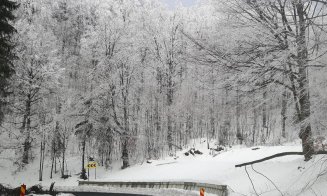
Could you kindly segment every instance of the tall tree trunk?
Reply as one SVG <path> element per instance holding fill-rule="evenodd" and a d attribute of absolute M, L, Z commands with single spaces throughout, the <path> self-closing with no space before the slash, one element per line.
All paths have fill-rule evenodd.
<path fill-rule="evenodd" d="M 25 126 L 25 138 L 23 152 L 23 158 L 22 160 L 23 164 L 28 164 L 29 162 L 29 156 L 31 145 L 30 137 L 31 121 L 31 99 L 32 99 L 30 94 L 28 94 L 26 102 L 25 114 L 26 116 L 26 124 L 22 125 Z"/>
<path fill-rule="evenodd" d="M 54 172 L 56 175 L 57 171 L 57 162 L 56 157 L 57 159 L 57 152 L 55 151 L 60 150 L 60 146 L 58 145 L 60 141 L 60 123 L 57 119 L 56 123 L 54 135 L 53 141 L 54 141 L 53 143 L 54 147 L 53 145 L 54 155 Z M 55 98 L 57 99 L 56 106 L 56 113 L 58 116 L 61 112 L 61 104 L 60 99 L 59 97 Z"/>
<path fill-rule="evenodd" d="M 53 177 L 53 172 L 54 164 L 55 156 L 52 157 L 51 165 L 50 178 L 51 180 Z"/>
<path fill-rule="evenodd" d="M 167 118 L 167 130 L 168 128 L 167 135 L 167 139 L 169 151 L 170 155 L 171 155 L 173 148 L 172 150 L 173 144 L 173 126 L 172 128 L 173 121 L 172 123 L 171 109 L 173 101 L 173 88 L 172 79 L 170 75 L 168 81 L 167 99 L 167 105 L 168 109 Z"/>
<path fill-rule="evenodd" d="M 236 123 L 237 135 L 236 133 L 237 139 L 238 139 L 240 144 L 242 144 L 243 138 L 241 131 L 240 124 L 240 112 L 241 108 L 240 101 L 239 88 L 237 85 L 236 95 L 237 93 L 236 98 Z"/>
<path fill-rule="evenodd" d="M 44 167 L 45 153 L 45 136 L 43 139 L 43 145 L 42 156 L 41 171 L 41 178 L 43 175 Z"/>
<path fill-rule="evenodd" d="M 82 165 L 80 178 L 85 180 L 89 177 L 86 175 L 85 164 L 85 158 L 86 142 L 86 136 L 84 136 L 82 143 Z"/>
<path fill-rule="evenodd" d="M 192 138 L 193 121 L 193 116 L 192 114 L 188 114 L 186 121 L 186 126 L 185 141 L 184 141 L 185 143 L 183 144 L 187 145 L 189 143 L 189 139 Z"/>
<path fill-rule="evenodd" d="M 170 111 L 170 109 L 168 109 L 167 120 L 167 127 L 168 131 L 167 132 L 167 138 L 168 146 L 169 154 L 172 155 L 171 153 L 172 153 L 173 148 L 171 147 L 173 147 L 172 143 L 173 145 L 173 140 L 172 133 L 173 135 L 172 126 L 172 121 Z"/>
<path fill-rule="evenodd" d="M 66 148 L 65 144 L 66 146 L 65 142 L 66 144 L 65 140 L 66 142 L 65 134 L 63 134 L 63 140 L 62 155 L 62 163 L 61 174 L 62 178 L 64 178 L 65 172 L 65 154 Z"/>
<path fill-rule="evenodd" d="M 124 124 L 125 128 L 124 132 L 122 136 L 122 156 L 123 164 L 122 169 L 129 167 L 129 162 L 128 145 L 129 136 L 128 134 L 130 130 L 129 131 L 128 113 L 128 109 L 127 96 L 126 98 L 127 93 L 124 95 L 123 93 L 123 100 L 124 104 L 123 108 Z"/>
<path fill-rule="evenodd" d="M 156 97 L 155 100 L 155 122 L 156 138 L 156 142 L 158 145 L 160 141 L 161 125 L 161 120 L 159 112 L 159 98 Z M 159 147 L 160 147 L 162 146 L 158 146 L 154 149 L 155 151 L 155 158 L 157 158 L 157 160 L 160 156 L 159 155 L 159 151 L 160 153 Z"/>
<path fill-rule="evenodd" d="M 42 167 L 43 163 L 43 159 L 44 161 L 43 157 L 44 153 L 43 155 L 43 139 L 42 137 L 40 148 L 40 156 L 39 171 L 39 181 L 42 181 L 43 171 L 43 165 Z"/>
<path fill-rule="evenodd" d="M 52 158 L 51 156 L 52 159 L 50 176 L 51 180 L 53 176 L 54 164 L 55 166 L 56 152 L 56 140 L 55 138 L 57 137 L 53 136 L 52 142 L 52 146 L 51 151 L 52 151 L 51 154 Z"/>
<path fill-rule="evenodd" d="M 286 122 L 287 116 L 286 118 L 287 102 L 287 92 L 285 88 L 282 94 L 282 102 L 281 117 L 282 133 L 282 137 L 285 138 L 286 138 Z"/>
<path fill-rule="evenodd" d="M 54 172 L 56 175 L 57 171 L 57 149 L 58 151 L 60 150 L 59 146 L 59 142 L 60 140 L 58 139 L 59 131 L 59 121 L 56 121 L 55 133 L 53 134 L 55 134 L 54 137 L 54 149 L 53 147 L 54 153 Z"/>
<path fill-rule="evenodd" d="M 305 17 L 304 3 L 300 0 L 297 0 L 295 5 L 297 13 L 299 19 L 298 23 L 298 27 L 299 33 L 296 40 L 297 44 L 297 61 L 299 69 L 299 95 L 300 113 L 301 111 L 300 117 L 301 127 L 299 135 L 302 141 L 302 146 L 305 158 L 306 161 L 311 159 L 314 151 L 313 146 L 312 133 L 311 129 L 310 116 L 310 110 L 309 87 L 309 81 L 307 71 L 307 66 L 308 54 L 306 42 L 306 31 L 307 25 Z"/>
<path fill-rule="evenodd" d="M 266 89 L 263 93 L 263 97 L 262 114 L 262 130 L 261 137 L 262 137 L 261 139 L 264 144 L 268 138 L 268 133 L 267 116 L 267 93 Z"/>
<path fill-rule="evenodd" d="M 214 138 L 215 136 L 215 120 L 213 106 L 209 108 L 210 112 L 210 138 Z"/>
<path fill-rule="evenodd" d="M 231 117 L 229 105 L 228 100 L 229 95 L 229 91 L 228 87 L 225 87 L 225 97 L 223 99 L 223 103 L 224 119 L 222 133 L 222 137 L 220 141 L 221 145 L 227 145 L 227 144 L 229 141 L 229 134 L 231 126 Z"/>
<path fill-rule="evenodd" d="M 153 140 L 151 132 L 151 123 L 152 117 L 149 116 L 151 115 L 148 109 L 147 111 L 146 109 L 145 114 L 145 133 L 147 137 L 146 146 L 146 151 L 147 155 L 146 157 L 147 159 L 151 159 L 153 158 L 153 154 L 152 141 Z"/>
<path fill-rule="evenodd" d="M 256 103 L 254 99 L 252 104 L 253 112 L 253 120 L 252 135 L 252 144 L 254 145 L 256 142 L 256 137 L 257 121 L 257 114 Z"/>
<path fill-rule="evenodd" d="M 210 93 L 211 101 L 211 106 L 209 107 L 210 115 L 210 120 L 211 138 L 214 138 L 215 136 L 215 130 L 216 132 L 215 123 L 215 117 L 214 113 L 215 103 L 215 93 L 214 95 L 215 89 L 215 79 L 214 70 L 214 66 L 211 66 L 211 71 L 210 69 L 211 75 L 210 73 L 211 87 Z"/>
<path fill-rule="evenodd" d="M 128 147 L 128 136 L 125 132 L 122 137 L 122 156 L 123 164 L 122 169 L 126 169 L 125 168 L 129 167 L 129 162 Z"/>
<path fill-rule="evenodd" d="M 169 151 L 169 154 L 172 155 L 172 154 L 173 148 L 172 150 L 173 144 L 173 137 L 174 133 L 173 128 L 172 112 L 171 109 L 173 102 L 174 91 L 173 76 L 174 70 L 173 59 L 172 56 L 168 64 L 168 69 L 167 88 L 167 105 L 168 109 L 167 120 L 167 139 Z"/>

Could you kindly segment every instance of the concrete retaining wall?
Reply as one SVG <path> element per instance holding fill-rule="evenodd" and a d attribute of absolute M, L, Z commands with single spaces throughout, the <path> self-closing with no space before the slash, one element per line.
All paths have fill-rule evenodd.
<path fill-rule="evenodd" d="M 121 188 L 156 188 L 154 189 L 171 188 L 189 190 L 199 191 L 201 189 L 199 188 L 204 188 L 205 192 L 215 194 L 218 196 L 227 196 L 228 194 L 227 186 L 225 185 L 217 185 L 204 183 L 182 182 L 113 182 L 91 181 L 79 181 L 79 186 L 103 186 Z"/>

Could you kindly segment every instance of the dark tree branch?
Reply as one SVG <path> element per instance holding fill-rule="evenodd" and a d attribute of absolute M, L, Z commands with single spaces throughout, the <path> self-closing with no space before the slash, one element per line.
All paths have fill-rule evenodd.
<path fill-rule="evenodd" d="M 282 152 L 284 153 L 280 153 L 270 156 L 257 160 L 249 162 L 236 165 L 234 166 L 237 167 L 241 167 L 254 164 L 257 163 L 263 162 L 271 159 L 284 156 L 293 155 L 304 155 L 304 153 L 302 152 Z M 327 151 L 316 151 L 318 152 L 313 153 L 317 155 L 318 154 L 327 154 Z"/>
<path fill-rule="evenodd" d="M 314 2 L 321 3 L 325 5 L 327 5 L 327 1 L 321 0 L 311 0 Z"/>
<path fill-rule="evenodd" d="M 247 170 L 247 169 L 245 165 L 245 170 L 248 177 L 251 183 L 253 189 L 257 196 L 259 196 L 259 195 L 256 190 L 253 182 Z"/>
<path fill-rule="evenodd" d="M 282 192 L 272 180 L 265 175 L 260 172 L 259 172 L 253 168 L 253 165 L 251 165 L 252 170 L 258 174 L 264 177 L 273 184 L 273 185 L 276 189 L 277 190 L 278 190 L 281 195 L 284 196 L 284 194 Z"/>

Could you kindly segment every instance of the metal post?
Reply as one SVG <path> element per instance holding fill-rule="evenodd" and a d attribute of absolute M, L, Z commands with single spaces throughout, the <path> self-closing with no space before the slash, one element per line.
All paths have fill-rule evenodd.
<path fill-rule="evenodd" d="M 96 166 L 95 168 L 95 180 L 96 178 Z"/>
<path fill-rule="evenodd" d="M 88 182 L 90 177 L 89 172 L 89 166 L 88 168 Z"/>

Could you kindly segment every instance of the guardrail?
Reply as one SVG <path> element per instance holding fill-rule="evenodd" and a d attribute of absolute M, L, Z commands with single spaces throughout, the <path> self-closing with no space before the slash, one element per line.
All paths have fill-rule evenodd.
<path fill-rule="evenodd" d="M 205 189 L 205 192 L 215 194 L 218 196 L 228 196 L 228 190 L 226 185 L 219 185 L 203 183 L 183 182 L 115 182 L 95 181 L 79 181 L 79 186 L 103 186 L 119 188 L 149 188 L 160 189 L 167 188 L 182 189 L 187 190 L 200 191 L 201 187 Z"/>

